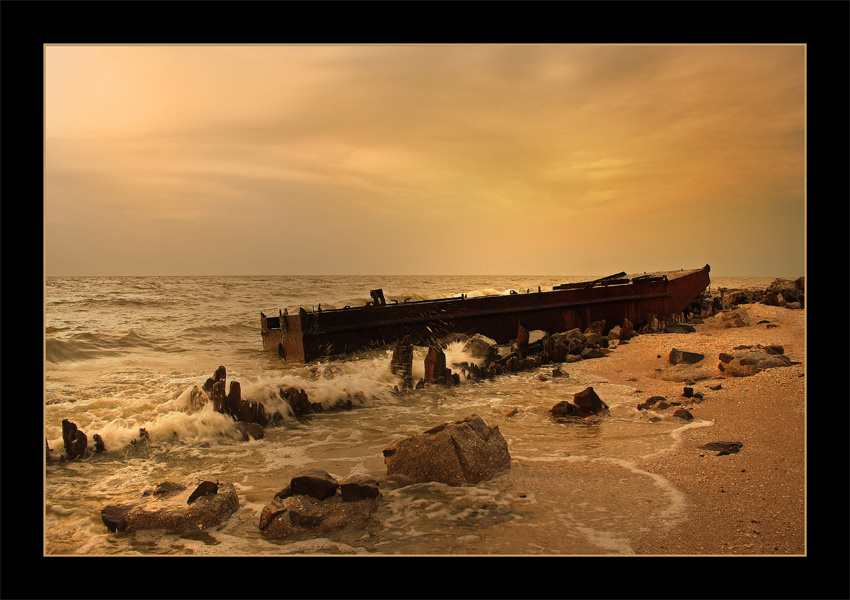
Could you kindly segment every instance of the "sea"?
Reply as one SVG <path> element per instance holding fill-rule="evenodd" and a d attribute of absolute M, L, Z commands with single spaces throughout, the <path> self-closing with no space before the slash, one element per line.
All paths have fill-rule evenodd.
<path fill-rule="evenodd" d="M 641 460 L 675 447 L 685 430 L 711 423 L 647 420 L 646 411 L 636 411 L 637 390 L 594 377 L 583 362 L 563 366 L 569 377 L 551 378 L 552 365 L 484 380 L 396 393 L 397 380 L 390 369 L 390 346 L 308 364 L 290 363 L 261 347 L 260 313 L 364 305 L 373 289 L 382 288 L 387 301 L 518 293 L 588 279 L 592 276 L 197 276 L 45 277 L 44 288 L 44 435 L 55 456 L 63 453 L 62 420 L 69 419 L 89 437 L 99 433 L 107 451 L 79 460 L 44 463 L 44 554 L 49 555 L 192 555 L 251 556 L 302 555 L 583 555 L 632 554 L 634 541 L 654 528 L 666 528 L 685 516 L 687 499 L 667 480 L 641 469 Z M 440 483 L 401 485 L 387 479 L 382 450 L 403 438 L 473 414 L 498 427 L 507 442 L 513 465 L 509 472 L 475 485 L 451 486 Z M 320 468 L 339 479 L 358 473 L 379 479 L 383 500 L 367 526 L 315 537 L 269 540 L 257 529 L 261 509 L 301 471 Z M 187 534 L 166 531 L 108 532 L 100 515 L 105 505 L 137 502 L 144 492 L 167 480 L 191 486 L 206 480 L 234 483 L 241 501 L 238 511 L 219 526 Z M 262 439 L 244 441 L 231 419 L 212 410 L 211 403 L 195 410 L 189 400 L 193 386 L 201 387 L 220 365 L 226 368 L 227 380 L 240 382 L 243 398 L 275 407 L 279 388 L 299 387 L 327 410 L 267 427 Z M 612 414 L 596 423 L 567 425 L 551 421 L 545 411 L 590 385 L 609 406 Z M 766 288 L 774 278 L 712 278 L 711 288 Z M 448 366 L 475 359 L 464 354 L 460 343 L 446 348 Z M 422 376 L 426 348 L 414 349 L 413 380 Z M 133 444 L 141 427 L 149 433 L 149 443 Z"/>

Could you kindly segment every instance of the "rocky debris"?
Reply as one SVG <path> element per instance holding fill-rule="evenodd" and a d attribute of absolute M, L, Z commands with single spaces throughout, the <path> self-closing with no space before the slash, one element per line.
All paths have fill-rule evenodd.
<path fill-rule="evenodd" d="M 663 408 L 669 407 L 666 398 L 662 396 L 652 396 L 643 402 L 637 405 L 637 410 L 645 410 L 657 405 L 664 404 Z M 657 408 L 661 408 L 659 405 Z"/>
<path fill-rule="evenodd" d="M 671 365 L 676 365 L 682 363 L 695 364 L 701 361 L 705 358 L 705 355 L 698 353 L 683 351 L 673 348 L 670 352 L 668 359 Z"/>
<path fill-rule="evenodd" d="M 318 500 L 323 500 L 334 495 L 339 487 L 339 483 L 327 472 L 319 469 L 312 469 L 292 478 L 290 482 L 290 493 L 293 495 L 306 495 L 314 498 Z"/>
<path fill-rule="evenodd" d="M 571 420 L 577 418 L 585 418 L 591 415 L 596 415 L 607 412 L 608 407 L 595 392 L 591 386 L 579 392 L 575 393 L 572 402 L 568 401 L 562 401 L 553 406 L 548 412 L 551 417 L 558 420 L 559 422 L 563 419 Z"/>
<path fill-rule="evenodd" d="M 664 333 L 692 333 L 696 331 L 695 326 L 685 323 L 678 322 L 674 322 L 666 321 L 663 328 Z"/>
<path fill-rule="evenodd" d="M 493 477 L 503 471 L 510 469 L 510 456 L 506 441 L 500 432 L 498 426 L 489 427 L 480 416 L 474 414 L 459 421 L 441 424 L 422 433 L 401 440 L 383 451 L 388 477 L 395 477 L 407 483 L 415 483 L 433 481 L 454 485 L 473 484 Z"/>
<path fill-rule="evenodd" d="M 493 340 L 480 334 L 475 334 L 467 340 L 463 347 L 463 352 L 477 359 L 480 359 L 483 363 L 488 364 L 494 360 L 498 354 L 497 343 Z"/>
<path fill-rule="evenodd" d="M 750 325 L 750 319 L 748 311 L 745 309 L 739 308 L 718 314 L 720 324 L 726 328 L 734 328 L 748 326 Z"/>
<path fill-rule="evenodd" d="M 264 428 L 256 423 L 237 422 L 236 427 L 242 435 L 243 441 L 250 441 L 251 439 L 258 440 L 264 438 Z"/>
<path fill-rule="evenodd" d="M 718 369 L 726 375 L 735 377 L 750 376 L 769 368 L 790 366 L 795 363 L 785 356 L 783 347 L 776 345 L 764 347 L 758 344 L 757 346 L 738 346 L 730 353 L 723 352 L 718 355 L 719 360 Z"/>
<path fill-rule="evenodd" d="M 804 307 L 805 285 L 804 276 L 794 280 L 776 278 L 766 290 L 762 303 L 769 305 L 782 306 L 789 308 L 800 308 Z"/>
<path fill-rule="evenodd" d="M 262 509 L 258 525 L 263 535 L 274 538 L 286 538 L 297 534 L 324 535 L 334 530 L 354 525 L 366 524 L 382 498 L 377 480 L 363 475 L 353 475 L 339 482 L 326 472 L 314 469 L 300 474 L 292 478 L 289 485 L 276 495 L 271 502 Z"/>
<path fill-rule="evenodd" d="M 174 489 L 174 482 L 163 482 L 157 489 L 164 488 L 169 491 L 158 494 L 156 492 L 143 494 L 144 500 L 136 503 L 111 505 L 104 507 L 101 512 L 101 517 L 108 530 L 130 532 L 149 529 L 163 529 L 180 532 L 191 532 L 219 525 L 239 508 L 239 500 L 234 486 L 229 483 L 202 482 L 191 494 L 186 493 L 188 489 L 183 485 L 182 490 Z"/>
<path fill-rule="evenodd" d="M 743 446 L 743 442 L 729 442 L 718 441 L 714 442 L 710 442 L 699 447 L 702 449 L 714 451 L 718 451 L 717 457 L 718 456 L 726 455 L 739 452 Z"/>

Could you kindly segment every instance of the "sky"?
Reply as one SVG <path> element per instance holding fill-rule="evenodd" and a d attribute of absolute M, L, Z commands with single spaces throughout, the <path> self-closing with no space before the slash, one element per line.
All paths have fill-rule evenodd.
<path fill-rule="evenodd" d="M 46 275 L 488 275 L 601 275 L 711 266 L 713 276 L 799 277 L 805 271 L 805 45 L 584 45 L 46 45 L 44 49 L 44 243 Z"/>

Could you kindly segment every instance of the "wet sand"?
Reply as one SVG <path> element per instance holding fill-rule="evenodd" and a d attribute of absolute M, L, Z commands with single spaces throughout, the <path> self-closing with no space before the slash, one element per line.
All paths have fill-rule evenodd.
<path fill-rule="evenodd" d="M 638 402 L 655 395 L 682 402 L 697 420 L 713 422 L 712 426 L 684 430 L 672 450 L 642 459 L 638 466 L 645 471 L 663 476 L 686 496 L 686 515 L 668 528 L 653 528 L 631 543 L 635 553 L 650 555 L 806 555 L 806 416 L 805 311 L 756 304 L 739 307 L 750 314 L 750 326 L 726 329 L 715 317 L 697 325 L 695 334 L 641 334 L 603 358 L 581 362 L 583 370 L 615 383 L 636 387 Z M 719 352 L 731 352 L 736 345 L 783 345 L 786 355 L 798 365 L 768 369 L 748 377 L 728 377 L 717 368 Z M 668 356 L 672 348 L 705 354 L 705 359 L 695 365 L 670 365 Z M 721 456 L 699 447 L 711 441 L 743 442 L 740 452 Z M 705 395 L 703 400 L 691 403 L 681 396 L 686 385 Z M 770 329 L 761 320 L 778 326 Z M 675 406 L 658 413 L 673 412 Z M 721 390 L 709 389 L 720 384 Z"/>

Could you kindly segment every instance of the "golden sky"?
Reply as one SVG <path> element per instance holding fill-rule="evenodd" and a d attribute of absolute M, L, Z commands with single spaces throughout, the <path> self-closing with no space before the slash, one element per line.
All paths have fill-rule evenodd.
<path fill-rule="evenodd" d="M 497 274 L 588 275 L 712 266 L 712 275 L 795 277 L 804 274 L 805 190 L 805 45 L 560 45 L 548 45 L 132 46 L 45 45 L 45 258 L 47 275 L 434 274 Z"/>

